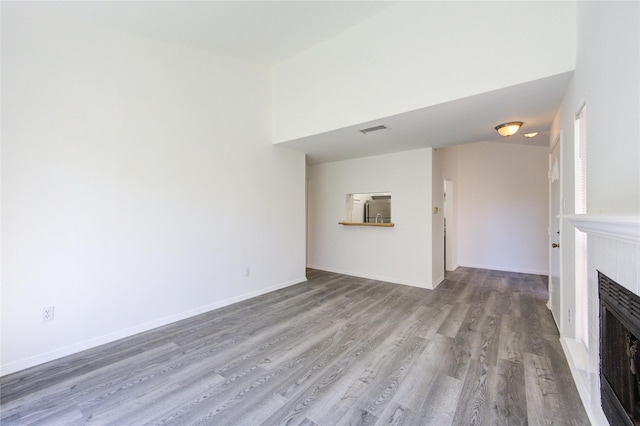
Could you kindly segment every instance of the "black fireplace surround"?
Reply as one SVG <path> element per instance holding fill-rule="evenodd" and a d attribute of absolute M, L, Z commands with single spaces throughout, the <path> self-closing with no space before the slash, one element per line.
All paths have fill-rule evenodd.
<path fill-rule="evenodd" d="M 611 425 L 640 425 L 640 352 L 640 341 L 637 336 L 640 336 L 640 297 L 626 289 L 598 271 L 600 306 L 600 371 L 602 407 L 606 417 Z"/>

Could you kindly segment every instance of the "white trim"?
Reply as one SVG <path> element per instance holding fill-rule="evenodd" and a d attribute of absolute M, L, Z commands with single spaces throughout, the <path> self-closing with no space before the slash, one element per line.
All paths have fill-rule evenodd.
<path fill-rule="evenodd" d="M 467 264 L 465 264 L 460 266 L 465 267 L 479 269 L 490 270 L 519 273 L 526 274 L 539 275 L 548 276 L 549 270 L 538 270 L 518 268 L 509 267 L 492 265 Z"/>
<path fill-rule="evenodd" d="M 368 274 L 340 269 L 308 264 L 307 267 L 313 269 L 330 272 L 362 278 L 370 279 L 378 281 L 388 282 L 394 284 L 398 284 L 427 289 L 432 289 L 431 284 L 414 281 L 376 275 Z"/>
<path fill-rule="evenodd" d="M 583 405 L 592 425 L 604 424 L 608 424 L 602 420 L 606 418 L 600 406 L 599 396 L 597 401 L 592 401 L 590 390 L 591 385 L 590 380 L 597 377 L 597 374 L 590 372 L 588 366 L 589 362 L 588 357 L 588 352 L 582 343 L 566 337 L 560 336 L 560 343 L 570 368 L 571 373 Z"/>
<path fill-rule="evenodd" d="M 172 315 L 112 333 L 94 338 L 78 343 L 4 365 L 0 366 L 0 376 L 6 375 L 51 361 L 124 338 L 159 327 L 208 312 L 213 310 L 281 289 L 287 287 L 307 281 L 306 277 L 302 277 L 249 293 L 231 298 Z"/>
<path fill-rule="evenodd" d="M 446 269 L 447 272 L 452 272 L 456 270 L 460 265 L 458 263 L 454 263 L 456 264 L 452 265 L 452 269 Z"/>
<path fill-rule="evenodd" d="M 562 216 L 564 212 L 564 184 L 563 151 L 564 147 L 563 130 L 560 129 L 553 142 L 549 151 L 548 191 L 549 195 L 548 204 L 549 213 L 548 236 L 548 299 L 547 306 L 551 313 L 558 330 L 564 330 L 563 323 L 565 310 L 563 306 L 563 300 L 561 296 L 561 290 L 563 287 L 563 263 L 564 259 L 562 250 L 557 251 L 558 260 L 557 271 L 552 270 L 554 266 L 553 257 L 557 253 L 551 248 L 553 242 L 562 243 L 562 238 L 564 235 Z M 556 213 L 551 210 L 554 203 L 552 187 L 552 161 L 554 150 L 557 150 L 557 160 L 559 169 L 558 182 L 559 187 L 557 197 L 558 208 Z M 557 234 L 552 238 L 553 232 L 551 227 L 555 213 L 559 216 Z M 553 283 L 554 272 L 557 272 L 557 290 Z M 554 305 L 558 307 L 554 310 Z"/>
<path fill-rule="evenodd" d="M 627 242 L 640 243 L 640 215 L 593 215 L 588 214 L 584 215 L 565 215 L 562 219 L 566 219 L 574 225 L 579 230 L 587 233 L 624 241 Z"/>
<path fill-rule="evenodd" d="M 440 284 L 445 281 L 445 276 L 443 275 L 437 279 L 433 282 L 432 287 L 434 289 Z"/>

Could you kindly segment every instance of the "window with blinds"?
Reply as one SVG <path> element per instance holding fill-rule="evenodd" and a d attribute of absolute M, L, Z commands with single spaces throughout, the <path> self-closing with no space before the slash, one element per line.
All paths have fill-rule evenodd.
<path fill-rule="evenodd" d="M 589 343 L 588 328 L 588 300 L 587 237 L 586 233 L 575 230 L 575 259 L 576 319 L 575 324 L 576 340 L 582 341 L 587 348 Z M 586 132 L 586 105 L 584 105 L 575 117 L 574 138 L 575 208 L 575 214 L 587 214 L 587 207 L 586 148 L 587 137 Z"/>
<path fill-rule="evenodd" d="M 575 214 L 587 214 L 586 171 L 586 112 L 586 105 L 584 105 L 576 116 L 575 121 L 575 208 Z"/>

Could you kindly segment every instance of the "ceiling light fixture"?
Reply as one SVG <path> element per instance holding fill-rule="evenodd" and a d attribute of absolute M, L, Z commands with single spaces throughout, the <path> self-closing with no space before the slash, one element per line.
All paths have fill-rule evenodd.
<path fill-rule="evenodd" d="M 503 136 L 507 137 L 512 135 L 516 133 L 523 124 L 523 122 L 511 122 L 507 123 L 501 124 L 495 127 L 495 128 L 501 136 Z"/>
<path fill-rule="evenodd" d="M 538 132 L 534 132 L 530 133 L 524 134 L 524 137 L 527 138 L 532 138 L 536 136 L 537 134 L 538 136 Z"/>

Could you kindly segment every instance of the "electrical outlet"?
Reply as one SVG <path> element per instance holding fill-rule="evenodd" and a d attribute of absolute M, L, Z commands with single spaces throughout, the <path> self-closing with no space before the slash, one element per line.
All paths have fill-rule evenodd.
<path fill-rule="evenodd" d="M 47 307 L 43 307 L 42 312 L 42 322 L 51 321 L 54 319 L 54 306 L 49 306 Z"/>
<path fill-rule="evenodd" d="M 245 275 L 246 277 L 250 276 L 251 272 L 250 267 L 246 267 L 245 270 Z"/>
<path fill-rule="evenodd" d="M 571 323 L 571 309 L 568 309 L 568 322 Z"/>

